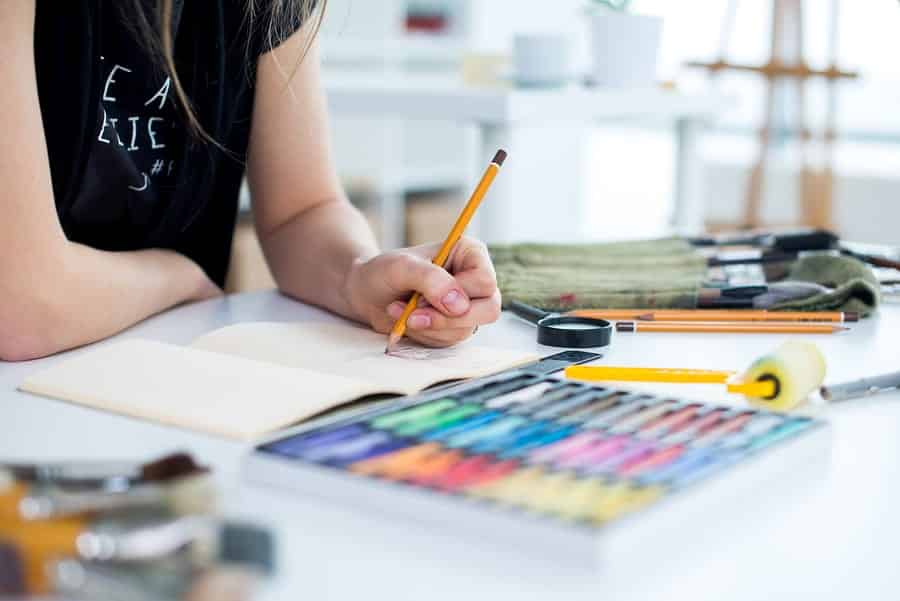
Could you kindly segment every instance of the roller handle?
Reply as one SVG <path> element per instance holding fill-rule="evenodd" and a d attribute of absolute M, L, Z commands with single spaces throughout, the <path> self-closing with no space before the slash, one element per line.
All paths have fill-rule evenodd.
<path fill-rule="evenodd" d="M 549 316 L 550 314 L 542 310 L 518 301 L 512 301 L 509 306 L 509 308 L 515 315 L 537 325 L 540 320 Z"/>

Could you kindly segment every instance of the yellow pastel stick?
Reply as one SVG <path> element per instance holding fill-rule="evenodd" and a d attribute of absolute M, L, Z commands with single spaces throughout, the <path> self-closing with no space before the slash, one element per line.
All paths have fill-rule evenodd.
<path fill-rule="evenodd" d="M 471 494 L 477 497 L 493 500 L 501 503 L 520 506 L 538 484 L 544 473 L 543 468 L 527 468 L 518 470 L 507 476 L 496 481 L 480 486 L 475 487 L 470 490 Z"/>
<path fill-rule="evenodd" d="M 555 513 L 555 508 L 564 497 L 571 489 L 575 481 L 575 475 L 569 471 L 563 473 L 547 474 L 537 484 L 535 488 L 524 501 L 525 508 L 538 513 Z"/>
<path fill-rule="evenodd" d="M 598 525 L 607 522 L 652 503 L 661 497 L 664 491 L 661 487 L 652 486 L 636 488 L 629 484 L 617 484 L 610 491 L 593 509 L 591 513 L 591 519 Z"/>
<path fill-rule="evenodd" d="M 555 508 L 556 512 L 560 517 L 573 521 L 580 521 L 588 518 L 592 509 L 604 495 L 608 494 L 610 488 L 602 480 L 592 478 L 577 481 L 572 487 L 568 494 L 561 498 Z"/>

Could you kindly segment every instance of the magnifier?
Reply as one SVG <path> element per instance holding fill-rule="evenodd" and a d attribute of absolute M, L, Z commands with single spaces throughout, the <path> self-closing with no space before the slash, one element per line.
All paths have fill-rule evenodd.
<path fill-rule="evenodd" d="M 592 348 L 610 345 L 613 327 L 610 322 L 602 319 L 586 318 L 565 315 L 557 313 L 549 313 L 542 310 L 517 301 L 510 302 L 509 308 L 515 315 L 536 325 L 538 330 L 537 339 L 539 344 L 547 346 L 566 348 Z"/>

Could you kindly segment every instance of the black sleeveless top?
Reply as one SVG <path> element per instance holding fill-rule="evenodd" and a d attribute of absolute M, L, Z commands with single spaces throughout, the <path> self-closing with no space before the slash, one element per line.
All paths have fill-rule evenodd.
<path fill-rule="evenodd" d="M 38 89 L 58 215 L 67 238 L 102 250 L 119 251 L 153 248 L 172 249 L 193 259 L 221 286 L 226 275 L 252 116 L 256 59 L 267 47 L 249 31 L 245 19 L 245 0 L 183 0 L 174 4 L 175 68 L 201 125 L 226 151 L 190 135 L 171 80 L 137 34 L 131 3 L 120 0 L 37 0 L 35 52 Z M 154 23 L 155 0 L 144 0 L 146 15 Z"/>

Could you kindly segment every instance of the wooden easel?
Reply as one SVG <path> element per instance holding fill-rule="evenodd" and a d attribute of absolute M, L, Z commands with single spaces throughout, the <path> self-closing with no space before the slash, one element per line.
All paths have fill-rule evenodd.
<path fill-rule="evenodd" d="M 727 61 L 728 46 L 734 28 L 738 0 L 729 0 L 716 61 L 709 62 L 693 61 L 689 66 L 707 69 L 713 79 L 724 70 L 759 74 L 766 79 L 766 103 L 764 124 L 760 132 L 759 154 L 751 173 L 746 192 L 743 217 L 739 227 L 750 229 L 762 226 L 761 217 L 762 189 L 773 137 L 778 84 L 785 80 L 793 80 L 797 87 L 797 120 L 795 130 L 800 142 L 800 169 L 799 180 L 801 219 L 804 225 L 825 228 L 831 227 L 834 177 L 833 168 L 833 147 L 836 136 L 837 102 L 837 85 L 840 80 L 858 78 L 858 73 L 838 69 L 838 50 L 839 0 L 831 0 L 828 56 L 829 66 L 825 69 L 812 69 L 806 61 L 804 49 L 803 0 L 773 0 L 770 59 L 762 66 L 734 63 Z M 812 165 L 811 156 L 814 136 L 807 124 L 806 111 L 806 82 L 813 78 L 825 78 L 827 82 L 826 125 L 821 134 L 821 155 L 818 166 Z"/>

